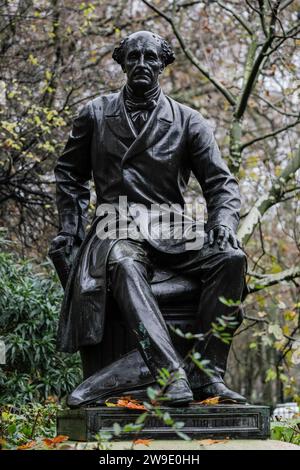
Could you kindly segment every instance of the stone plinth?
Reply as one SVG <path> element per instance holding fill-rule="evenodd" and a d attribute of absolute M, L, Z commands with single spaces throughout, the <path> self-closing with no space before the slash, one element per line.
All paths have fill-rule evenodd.
<path fill-rule="evenodd" d="M 268 439 L 270 432 L 270 409 L 266 406 L 238 405 L 217 405 L 211 406 L 192 404 L 190 406 L 181 408 L 161 407 L 161 411 L 169 413 L 175 421 L 180 421 L 186 423 L 181 430 L 193 439 L 218 438 L 243 439 Z M 79 441 L 93 441 L 97 433 L 105 431 L 113 432 L 113 424 L 118 423 L 121 427 L 129 423 L 134 423 L 142 411 L 123 408 L 98 406 L 62 411 L 57 414 L 57 433 L 69 436 L 70 440 Z M 167 439 L 179 439 L 175 432 L 157 417 L 149 416 L 146 421 L 144 427 L 138 434 L 138 438 Z M 115 438 L 120 440 L 136 438 L 136 432 L 132 432 Z"/>

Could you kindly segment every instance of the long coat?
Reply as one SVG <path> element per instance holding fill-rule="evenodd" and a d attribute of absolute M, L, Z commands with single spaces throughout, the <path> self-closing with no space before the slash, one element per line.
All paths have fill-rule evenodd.
<path fill-rule="evenodd" d="M 61 232 L 72 234 L 83 241 L 73 265 L 65 291 L 60 317 L 57 340 L 58 351 L 75 352 L 81 346 L 99 343 L 103 335 L 105 315 L 107 284 L 106 273 L 107 259 L 111 248 L 117 240 L 100 240 L 95 233 L 99 217 L 95 216 L 86 237 L 85 232 L 90 195 L 89 182 L 93 178 L 98 204 L 117 204 L 120 195 L 127 195 L 128 201 L 147 205 L 158 203 L 184 205 L 183 193 L 192 171 L 200 184 L 206 201 L 208 217 L 206 231 L 221 223 L 236 231 L 239 220 L 240 196 L 237 182 L 222 159 L 210 125 L 198 112 L 175 101 L 161 92 L 157 103 L 141 133 L 137 135 L 124 106 L 124 89 L 119 92 L 96 98 L 85 105 L 75 120 L 64 151 L 58 160 L 55 170 L 57 186 L 57 202 Z M 154 241 L 154 246 L 159 250 L 168 251 L 165 239 L 163 245 Z"/>

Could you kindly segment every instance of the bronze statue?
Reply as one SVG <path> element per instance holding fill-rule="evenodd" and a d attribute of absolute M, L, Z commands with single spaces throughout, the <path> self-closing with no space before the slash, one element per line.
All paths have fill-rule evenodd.
<path fill-rule="evenodd" d="M 209 335 L 195 347 L 203 358 L 209 360 L 211 375 L 183 363 L 170 338 L 168 329 L 150 285 L 155 266 L 163 266 L 191 277 L 199 282 L 200 301 L 197 313 L 196 332 L 206 334 L 218 317 L 231 315 L 236 321 L 235 329 L 241 323 L 241 308 L 236 305 L 229 306 L 219 300 L 220 296 L 237 301 L 242 299 L 245 286 L 246 257 L 235 236 L 239 221 L 240 197 L 237 182 L 222 159 L 210 125 L 198 112 L 175 101 L 163 93 L 158 82 L 159 75 L 175 58 L 171 46 L 158 35 L 145 31 L 130 34 L 114 51 L 113 56 L 127 76 L 127 82 L 120 92 L 99 97 L 87 103 L 75 121 L 63 154 L 59 157 L 55 170 L 60 229 L 51 246 L 51 253 L 62 251 L 68 256 L 76 253 L 65 290 L 59 325 L 57 345 L 59 351 L 70 352 L 101 343 L 106 313 L 107 287 L 116 301 L 129 328 L 135 333 L 137 350 L 86 380 L 69 397 L 69 406 L 79 406 L 116 392 L 139 388 L 156 379 L 159 370 L 164 367 L 175 377 L 166 390 L 166 402 L 171 405 L 185 405 L 192 401 L 219 395 L 224 401 L 245 403 L 246 399 L 228 388 L 223 382 L 229 346 L 214 335 Z M 89 180 L 94 179 L 98 205 L 109 205 L 116 209 L 115 214 L 120 218 L 117 208 L 120 196 L 126 196 L 130 207 L 141 204 L 148 209 L 154 204 L 184 207 L 183 193 L 192 171 L 200 183 L 207 206 L 208 219 L 205 225 L 204 244 L 198 249 L 186 249 L 186 240 L 153 238 L 102 238 L 97 235 L 97 225 L 103 215 L 95 215 L 89 231 L 85 236 L 90 193 Z M 105 386 L 111 373 L 116 373 L 120 379 L 116 388 Z M 143 363 L 148 373 L 146 380 L 139 380 L 137 370 Z M 130 220 L 136 220 L 132 212 Z"/>

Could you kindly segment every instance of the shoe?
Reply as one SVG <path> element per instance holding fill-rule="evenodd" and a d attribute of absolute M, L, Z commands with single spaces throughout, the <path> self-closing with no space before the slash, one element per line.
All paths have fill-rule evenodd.
<path fill-rule="evenodd" d="M 182 377 L 175 380 L 167 387 L 166 391 L 163 396 L 162 405 L 166 404 L 168 406 L 183 406 L 188 404 L 193 401 L 193 393 L 186 378 Z"/>
<path fill-rule="evenodd" d="M 69 395 L 67 399 L 67 405 L 71 408 L 76 408 L 91 405 L 100 405 L 105 403 L 106 399 L 112 396 L 123 395 L 129 395 L 136 399 L 142 399 L 143 396 L 147 397 L 147 387 L 155 385 L 155 381 L 137 350 L 133 350 L 111 364 L 100 370 L 88 378 L 78 386 Z"/>
<path fill-rule="evenodd" d="M 220 399 L 220 403 L 233 404 L 237 403 L 240 404 L 246 404 L 247 401 L 245 397 L 231 390 L 222 382 L 218 382 L 216 383 L 210 384 L 193 390 L 194 396 L 194 401 L 200 401 L 205 400 L 210 398 L 219 397 Z"/>

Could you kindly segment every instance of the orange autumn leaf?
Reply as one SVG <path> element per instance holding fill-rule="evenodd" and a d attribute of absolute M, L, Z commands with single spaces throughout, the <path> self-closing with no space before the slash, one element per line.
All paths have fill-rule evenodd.
<path fill-rule="evenodd" d="M 105 403 L 106 406 L 111 407 L 115 407 L 128 408 L 133 409 L 146 410 L 145 406 L 140 403 L 139 401 L 134 399 L 129 396 L 125 396 L 121 397 L 110 397 Z M 113 402 L 113 399 L 115 399 L 116 403 Z"/>
<path fill-rule="evenodd" d="M 145 406 L 139 403 L 138 401 L 134 400 L 129 400 L 119 399 L 117 403 L 117 406 L 122 407 L 133 409 L 146 410 Z"/>
<path fill-rule="evenodd" d="M 18 450 L 26 450 L 31 448 L 35 446 L 36 442 L 36 441 L 32 440 L 34 441 L 30 441 L 23 445 L 18 446 L 17 449 Z"/>
<path fill-rule="evenodd" d="M 149 446 L 153 440 L 154 439 L 137 439 L 133 441 L 133 444 L 136 445 L 140 444 L 141 445 Z"/>
<path fill-rule="evenodd" d="M 213 397 L 200 401 L 193 401 L 193 404 L 208 405 L 206 406 L 220 404 L 237 403 L 236 400 L 231 399 L 227 398 L 222 398 L 218 396 L 217 397 Z"/>
<path fill-rule="evenodd" d="M 69 440 L 69 436 L 63 435 L 59 435 L 54 438 L 53 439 L 53 440 L 55 444 L 63 442 Z"/>
<path fill-rule="evenodd" d="M 48 447 L 52 447 L 53 443 L 52 445 L 52 439 L 48 438 L 44 438 L 46 439 L 43 439 L 44 444 Z"/>
<path fill-rule="evenodd" d="M 197 402 L 197 403 L 205 405 L 214 405 L 220 403 L 220 398 L 219 396 L 215 396 L 217 397 L 208 398 L 199 402 Z"/>
<path fill-rule="evenodd" d="M 224 443 L 228 443 L 228 439 L 222 440 L 208 439 L 205 439 L 197 441 L 201 446 L 207 446 L 215 444 Z"/>
<path fill-rule="evenodd" d="M 60 435 L 57 436 L 53 438 L 47 438 L 43 440 L 44 444 L 48 447 L 53 447 L 60 443 L 61 443 L 68 440 L 69 438 L 68 436 Z"/>

